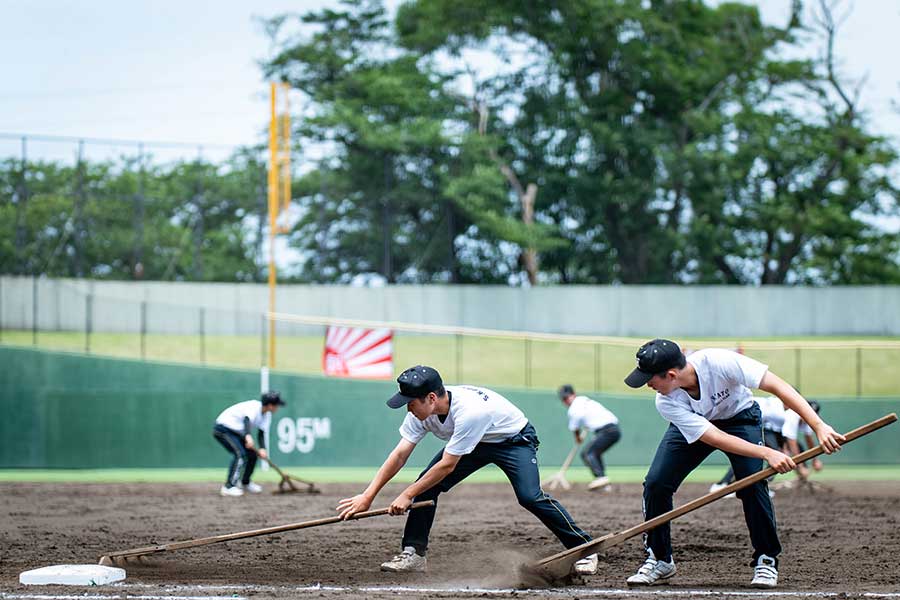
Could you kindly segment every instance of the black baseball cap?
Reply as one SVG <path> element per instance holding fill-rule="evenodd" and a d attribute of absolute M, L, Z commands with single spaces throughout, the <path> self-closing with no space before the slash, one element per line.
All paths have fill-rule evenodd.
<path fill-rule="evenodd" d="M 637 366 L 624 380 L 627 385 L 633 388 L 639 388 L 645 385 L 654 376 L 673 368 L 681 368 L 687 363 L 680 347 L 674 341 L 659 338 L 649 341 L 640 347 L 636 354 Z"/>
<path fill-rule="evenodd" d="M 273 405 L 283 406 L 286 404 L 282 399 L 279 392 L 274 390 L 272 391 L 268 391 L 261 394 L 261 403 L 264 405 L 275 404 Z"/>
<path fill-rule="evenodd" d="M 386 402 L 390 408 L 399 408 L 406 405 L 412 400 L 426 396 L 428 393 L 436 391 L 442 388 L 443 384 L 440 374 L 432 367 L 418 365 L 404 370 L 397 379 L 399 386 L 399 391 Z"/>

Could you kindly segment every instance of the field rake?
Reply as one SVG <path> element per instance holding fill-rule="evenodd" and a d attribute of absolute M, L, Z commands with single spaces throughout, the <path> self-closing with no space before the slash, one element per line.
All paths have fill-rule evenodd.
<path fill-rule="evenodd" d="M 272 492 L 276 494 L 297 493 L 317 494 L 321 493 L 321 489 L 317 488 L 315 483 L 292 475 L 285 472 L 268 458 L 263 458 L 276 472 L 281 478 L 278 484 L 278 489 Z M 302 488 L 295 484 L 300 484 L 306 486 Z"/>
<path fill-rule="evenodd" d="M 151 546 L 141 547 L 106 553 L 99 558 L 99 565 L 109 566 L 116 564 L 121 564 L 131 560 L 141 561 L 143 557 L 185 549 L 242 539 L 325 525 L 338 523 L 344 520 L 339 516 L 325 518 L 220 535 L 186 540 Z M 346 519 L 348 521 L 384 515 L 389 513 L 389 507 L 358 513 Z M 414 502 L 408 510 L 435 505 L 433 500 Z"/>
<path fill-rule="evenodd" d="M 575 562 L 590 555 L 601 552 L 704 506 L 729 494 L 743 489 L 775 474 L 775 468 L 769 467 L 698 498 L 663 514 L 620 532 L 611 533 L 586 543 L 520 567 L 520 574 L 526 584 L 532 586 L 549 586 L 568 583 Z M 848 443 L 896 421 L 897 417 L 894 412 L 877 420 L 846 433 L 844 443 Z M 811 459 L 824 453 L 823 446 L 819 445 L 793 457 L 793 461 L 798 464 Z"/>

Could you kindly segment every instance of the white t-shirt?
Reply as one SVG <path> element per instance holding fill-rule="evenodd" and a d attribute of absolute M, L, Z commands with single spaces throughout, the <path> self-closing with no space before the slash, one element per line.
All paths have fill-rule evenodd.
<path fill-rule="evenodd" d="M 576 396 L 572 401 L 568 408 L 568 426 L 570 431 L 576 431 L 583 428 L 593 431 L 610 424 L 618 424 L 618 418 L 601 404 L 585 396 Z"/>
<path fill-rule="evenodd" d="M 784 437 L 793 440 L 797 440 L 798 436 L 798 432 L 810 435 L 814 435 L 812 428 L 804 421 L 800 417 L 800 415 L 792 410 L 789 409 L 785 411 L 785 416 L 781 432 Z"/>
<path fill-rule="evenodd" d="M 450 398 L 449 412 L 442 424 L 437 415 L 432 415 L 421 421 L 408 412 L 399 430 L 402 437 L 415 445 L 430 431 L 437 437 L 448 442 L 445 448 L 446 452 L 455 456 L 461 456 L 471 453 L 479 442 L 496 443 L 506 440 L 516 434 L 529 422 L 522 411 L 501 395 L 489 389 L 465 385 L 461 386 L 445 386 Z"/>
<path fill-rule="evenodd" d="M 759 405 L 761 409 L 763 428 L 781 433 L 785 418 L 786 410 L 780 398 L 768 396 L 770 397 L 754 397 L 754 399 Z"/>
<path fill-rule="evenodd" d="M 752 387 L 757 389 L 769 366 L 748 357 L 729 350 L 712 348 L 695 351 L 686 359 L 696 370 L 700 388 L 700 398 L 696 400 L 680 387 L 667 395 L 656 393 L 656 406 L 661 416 L 677 427 L 689 444 L 697 441 L 711 426 L 710 421 L 730 418 L 753 405 Z"/>
<path fill-rule="evenodd" d="M 265 432 L 268 431 L 271 420 L 272 413 L 268 412 L 262 413 L 262 403 L 258 400 L 250 400 L 244 402 L 238 403 L 227 408 L 217 417 L 215 422 L 239 433 L 244 434 L 244 417 L 250 418 L 251 427 L 255 427 Z"/>

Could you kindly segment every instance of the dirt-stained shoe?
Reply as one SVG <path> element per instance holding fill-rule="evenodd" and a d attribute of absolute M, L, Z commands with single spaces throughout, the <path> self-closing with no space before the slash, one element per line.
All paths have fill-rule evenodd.
<path fill-rule="evenodd" d="M 239 497 L 244 494 L 243 490 L 239 487 L 235 486 L 229 487 L 223 485 L 220 490 L 220 495 L 224 497 Z"/>
<path fill-rule="evenodd" d="M 675 575 L 676 569 L 674 561 L 668 562 L 657 560 L 651 552 L 636 574 L 629 577 L 626 581 L 627 585 L 632 586 L 648 586 L 663 583 L 668 579 Z"/>
<path fill-rule="evenodd" d="M 598 554 L 593 554 L 577 561 L 573 566 L 573 571 L 579 575 L 593 575 L 597 573 L 598 569 Z"/>
<path fill-rule="evenodd" d="M 778 578 L 777 563 L 775 559 L 763 554 L 758 559 L 754 569 L 754 576 L 751 583 L 751 587 L 758 588 L 765 588 L 769 589 L 777 587 Z"/>
<path fill-rule="evenodd" d="M 394 556 L 391 560 L 381 564 L 381 570 L 389 572 L 424 572 L 426 568 L 426 558 L 417 554 L 413 547 L 407 545 L 400 554 Z"/>

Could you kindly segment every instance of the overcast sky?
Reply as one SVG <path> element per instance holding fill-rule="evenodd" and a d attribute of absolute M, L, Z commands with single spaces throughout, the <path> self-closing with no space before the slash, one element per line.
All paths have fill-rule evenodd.
<path fill-rule="evenodd" d="M 256 62 L 268 54 L 268 41 L 253 17 L 299 12 L 335 3 L 310 0 L 218 0 L 214 1 L 134 0 L 0 0 L 0 52 L 3 56 L 0 89 L 0 132 L 153 141 L 173 141 L 205 145 L 203 152 L 212 159 L 227 152 L 214 146 L 250 144 L 259 141 L 267 119 L 267 88 Z M 871 117 L 870 130 L 887 135 L 900 147 L 900 115 L 890 104 L 900 98 L 900 4 L 899 0 L 857 0 L 836 45 L 843 74 L 854 79 L 867 75 L 861 103 Z M 28 143 L 29 155 L 56 158 L 73 156 L 75 146 L 35 142 Z M 791 0 L 759 0 L 764 19 L 784 23 Z M 0 157 L 18 153 L 18 141 L 0 139 Z M 195 148 L 155 149 L 156 155 L 197 153 Z M 90 144 L 89 152 L 119 151 Z"/>

